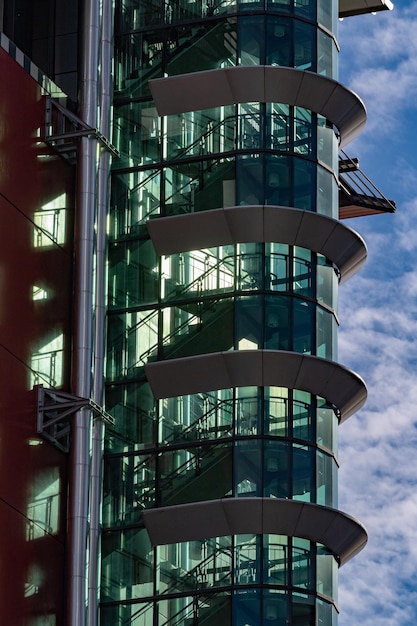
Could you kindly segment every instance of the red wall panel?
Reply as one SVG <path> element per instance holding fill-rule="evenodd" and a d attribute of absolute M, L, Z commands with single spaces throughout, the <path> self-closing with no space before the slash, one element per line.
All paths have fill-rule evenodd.
<path fill-rule="evenodd" d="M 67 461 L 66 455 L 38 436 L 36 430 L 36 399 L 33 384 L 37 382 L 69 390 L 71 304 L 72 300 L 72 229 L 74 173 L 73 168 L 51 152 L 38 138 L 43 131 L 45 103 L 40 86 L 12 59 L 0 48 L 0 68 L 3 86 L 0 97 L 0 455 L 0 623 L 15 625 L 35 624 L 40 616 L 48 617 L 48 624 L 62 624 L 64 611 L 64 582 L 65 516 Z"/>

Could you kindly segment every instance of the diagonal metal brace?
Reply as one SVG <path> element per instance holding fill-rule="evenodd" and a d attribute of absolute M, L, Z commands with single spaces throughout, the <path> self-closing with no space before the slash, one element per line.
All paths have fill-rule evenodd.
<path fill-rule="evenodd" d="M 76 156 L 78 149 L 78 140 L 82 137 L 88 137 L 96 139 L 103 148 L 108 151 L 115 157 L 120 157 L 120 153 L 107 137 L 104 136 L 99 130 L 88 125 L 71 111 L 63 106 L 55 99 L 48 95 L 45 100 L 46 105 L 45 114 L 45 124 L 43 140 L 65 159 L 72 163 L 76 163 Z"/>
<path fill-rule="evenodd" d="M 91 399 L 84 398 L 65 392 L 52 389 L 47 389 L 42 385 L 38 385 L 34 388 L 37 394 L 37 432 L 50 441 L 61 450 L 68 452 L 70 444 L 70 422 L 72 415 L 81 410 L 89 410 L 93 413 L 95 417 L 104 421 L 109 424 L 114 424 L 114 418 L 95 402 Z"/>

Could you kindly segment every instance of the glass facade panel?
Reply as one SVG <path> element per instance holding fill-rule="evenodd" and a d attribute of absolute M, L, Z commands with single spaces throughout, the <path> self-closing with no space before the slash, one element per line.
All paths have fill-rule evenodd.
<path fill-rule="evenodd" d="M 335 319 L 332 313 L 322 308 L 317 308 L 317 355 L 329 359 L 337 359 L 336 333 L 335 327 L 337 324 Z"/>
<path fill-rule="evenodd" d="M 192 589 L 194 590 L 230 586 L 232 582 L 233 560 L 232 542 L 230 536 L 205 540 L 194 541 L 157 547 L 157 561 L 159 565 L 157 570 L 156 587 L 158 593 L 165 594 L 183 593 Z"/>
<path fill-rule="evenodd" d="M 215 109 L 211 109 L 168 116 L 166 120 L 166 133 L 164 139 L 164 157 L 168 160 L 219 153 L 235 150 L 235 107 L 228 106 Z"/>
<path fill-rule="evenodd" d="M 161 506 L 166 506 L 198 501 L 215 499 L 224 497 L 232 492 L 232 464 L 233 456 L 231 443 L 217 445 L 206 445 L 202 447 L 195 447 L 188 449 L 168 451 L 159 456 L 159 476 L 158 495 Z"/>
<path fill-rule="evenodd" d="M 334 457 L 321 452 L 317 452 L 316 469 L 317 495 L 317 503 L 326 506 L 336 508 L 338 503 L 337 484 L 337 466 Z"/>
<path fill-rule="evenodd" d="M 110 457 L 106 461 L 106 469 L 104 477 L 103 522 L 104 527 L 138 524 L 142 523 L 142 512 L 144 508 L 153 508 L 156 502 L 155 485 L 156 472 L 157 468 L 155 455 L 131 455 Z"/>
<path fill-rule="evenodd" d="M 112 183 L 110 218 L 110 239 L 116 239 L 126 236 L 143 234 L 146 228 L 145 224 L 148 219 L 157 215 L 160 211 L 160 183 L 161 179 L 159 171 L 155 170 L 124 172 L 113 176 Z"/>
<path fill-rule="evenodd" d="M 315 604 L 320 603 L 317 616 L 330 615 L 335 591 L 337 580 L 337 561 L 320 543 L 316 546 L 308 540 L 275 535 L 241 535 L 165 545 L 152 548 L 145 530 L 129 529 L 120 531 L 106 531 L 103 535 L 103 557 L 102 584 L 107 593 L 103 606 L 103 620 L 127 618 L 138 624 L 147 624 L 155 607 L 161 623 L 189 624 L 189 620 L 215 618 L 226 626 L 232 617 L 233 623 L 242 624 L 241 617 L 256 616 L 260 610 L 267 624 L 273 619 L 284 626 L 289 621 L 314 626 Z M 142 597 L 152 598 L 155 589 L 157 602 L 134 602 Z M 267 589 L 259 588 L 264 583 L 272 586 Z M 232 583 L 234 587 L 232 604 L 230 598 Z M 317 592 L 321 594 L 321 598 L 314 598 Z M 118 605 L 105 606 L 118 601 Z"/>
<path fill-rule="evenodd" d="M 165 186 L 164 199 L 166 215 L 173 215 L 235 205 L 235 165 L 232 159 L 219 158 L 215 160 L 207 160 L 197 163 L 193 162 L 188 165 L 178 165 L 165 168 Z"/>
<path fill-rule="evenodd" d="M 317 273 L 317 298 L 319 302 L 324 303 L 330 307 L 337 313 L 338 278 L 335 271 L 331 263 L 322 256 L 318 254 Z"/>
<path fill-rule="evenodd" d="M 122 626 L 127 623 L 133 626 L 153 626 L 153 622 L 154 610 L 153 603 L 138 603 L 136 604 L 124 603 L 107 606 L 106 605 L 102 605 L 100 613 L 100 624 L 104 626 Z"/>
<path fill-rule="evenodd" d="M 108 428 L 106 440 L 108 452 L 125 452 L 150 447 L 156 444 L 157 426 L 157 403 L 147 382 L 140 383 L 108 384 L 106 391 L 106 407 L 115 419 L 115 424 Z"/>
<path fill-rule="evenodd" d="M 275 441 L 267 441 L 264 451 L 264 491 L 263 495 L 266 497 L 281 498 L 290 498 L 292 491 L 292 484 L 290 473 L 290 464 L 292 448 L 290 444 L 285 441 L 277 440 Z"/>
<path fill-rule="evenodd" d="M 235 433 L 242 436 L 259 435 L 262 433 L 262 394 L 260 389 L 256 387 L 243 387 L 236 389 L 236 400 Z"/>
<path fill-rule="evenodd" d="M 314 441 L 314 430 L 315 420 L 314 411 L 312 405 L 311 393 L 295 390 L 293 392 L 293 413 L 292 434 L 294 438 L 309 441 Z"/>
<path fill-rule="evenodd" d="M 337 578 L 335 579 L 335 571 L 337 575 L 337 568 L 334 568 L 335 561 L 333 557 L 324 546 L 317 546 L 317 585 L 321 594 L 331 598 L 334 597 L 334 592 L 337 586 Z M 336 581 L 336 587 L 334 586 Z"/>
<path fill-rule="evenodd" d="M 326 122 L 325 118 L 318 116 L 317 133 L 317 159 L 322 162 L 334 171 L 337 171 L 338 165 L 338 145 L 337 138 L 333 129 L 330 124 Z"/>
<path fill-rule="evenodd" d="M 145 365 L 155 361 L 232 350 L 286 350 L 334 359 L 338 275 L 330 262 L 317 252 L 279 242 L 265 243 L 250 241 L 157 257 L 146 226 L 148 220 L 228 207 L 260 205 L 293 207 L 336 217 L 338 209 L 337 164 L 337 135 L 326 119 L 309 110 L 282 103 L 249 102 L 198 111 L 187 111 L 160 119 L 150 96 L 149 79 L 246 64 L 292 67 L 337 78 L 337 44 L 331 33 L 337 13 L 336 3 L 316 3 L 309 0 L 211 0 L 207 1 L 116 0 L 114 138 L 122 157 L 114 160 L 110 219 L 107 405 L 116 421 L 107 434 L 104 475 L 102 624 L 112 626 L 179 626 L 218 622 L 220 626 L 262 624 L 313 626 L 336 624 L 334 607 L 336 559 L 321 546 L 302 538 L 247 534 L 234 537 L 209 538 L 151 548 L 141 513 L 149 508 L 236 497 L 262 497 L 291 499 L 334 507 L 337 501 L 336 477 L 337 415 L 324 399 L 299 389 L 248 386 L 155 400 L 145 375 Z"/>
<path fill-rule="evenodd" d="M 337 455 L 338 448 L 337 444 L 338 420 L 336 415 L 333 409 L 327 407 L 323 401 L 317 410 L 317 443 L 330 450 Z"/>
<path fill-rule="evenodd" d="M 168 4 L 162 0 L 146 0 L 139 5 L 131 0 L 119 0 L 116 4 L 117 16 L 116 31 L 121 33 L 139 29 L 146 26 L 162 24 L 173 24 L 177 22 L 190 22 L 227 14 L 244 13 L 248 11 L 255 11 L 284 12 L 293 14 L 309 20 L 316 21 L 318 12 L 318 21 L 330 31 L 337 32 L 337 4 L 332 6 L 319 4 L 318 9 L 316 3 L 308 0 L 241 0 L 237 2 L 233 0 L 211 0 L 207 2 L 182 0 L 173 0 Z"/>
<path fill-rule="evenodd" d="M 153 589 L 154 551 L 145 529 L 134 529 L 117 532 L 107 531 L 103 533 L 101 545 L 102 559 L 102 592 L 105 596 L 107 601 L 115 601 L 137 599 L 153 595 Z M 148 611 L 142 604 L 143 614 Z"/>
<path fill-rule="evenodd" d="M 317 30 L 317 45 L 318 49 L 317 54 L 317 73 L 333 78 L 337 80 L 338 76 L 337 55 L 337 50 L 334 39 L 328 36 L 328 34 L 321 30 Z"/>
<path fill-rule="evenodd" d="M 158 278 L 159 261 L 152 244 L 149 240 L 131 240 L 126 242 L 120 242 L 110 245 L 109 252 L 108 282 L 109 298 L 109 304 L 114 308 L 125 308 L 158 302 L 159 283 Z"/>
<path fill-rule="evenodd" d="M 230 437 L 233 433 L 233 391 L 227 389 L 220 391 L 203 393 L 175 398 L 170 398 L 160 401 L 159 440 L 162 445 L 175 445 L 189 441 L 210 440 L 222 437 Z"/>
<path fill-rule="evenodd" d="M 121 155 L 117 163 L 119 169 L 123 167 L 135 167 L 151 163 L 158 163 L 161 159 L 161 120 L 158 116 L 155 106 L 150 102 L 136 102 L 117 106 L 114 118 L 114 134 L 113 139 L 117 145 Z"/>
<path fill-rule="evenodd" d="M 338 217 L 338 188 L 337 183 L 332 173 L 324 168 L 319 166 L 316 171 L 318 176 L 317 183 L 317 212 L 337 219 Z"/>
<path fill-rule="evenodd" d="M 259 149 L 263 147 L 263 138 L 265 117 L 262 113 L 262 108 L 260 103 L 246 103 L 244 104 L 239 104 L 237 110 L 238 119 L 237 122 L 237 137 L 236 146 L 238 150 Z"/>

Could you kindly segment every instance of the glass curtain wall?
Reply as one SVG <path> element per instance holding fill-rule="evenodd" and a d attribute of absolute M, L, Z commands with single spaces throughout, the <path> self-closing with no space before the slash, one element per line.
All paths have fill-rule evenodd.
<path fill-rule="evenodd" d="M 148 80 L 177 74 L 242 65 L 287 66 L 337 78 L 336 3 L 331 0 L 194 1 L 182 0 L 117 0 L 116 4 L 114 140 L 122 156 L 113 164 L 109 257 L 108 355 L 106 409 L 115 416 L 115 427 L 107 432 L 105 459 L 102 564 L 101 619 L 102 626 L 181 626 L 218 623 L 237 626 L 265 624 L 336 625 L 337 615 L 337 559 L 323 546 L 299 537 L 244 535 L 209 538 L 165 546 L 152 547 L 141 516 L 145 509 L 227 497 L 261 497 L 291 499 L 337 508 L 337 415 L 326 399 L 303 390 L 278 387 L 241 387 L 155 401 L 143 367 L 154 361 L 228 350 L 287 350 L 335 360 L 337 356 L 337 272 L 328 259 L 308 249 L 283 243 L 239 243 L 157 257 L 146 227 L 147 220 L 231 206 L 270 205 L 293 207 L 337 218 L 338 207 L 337 168 L 337 134 L 329 121 L 312 111 L 283 103 L 250 102 L 159 118 L 150 94 Z"/>

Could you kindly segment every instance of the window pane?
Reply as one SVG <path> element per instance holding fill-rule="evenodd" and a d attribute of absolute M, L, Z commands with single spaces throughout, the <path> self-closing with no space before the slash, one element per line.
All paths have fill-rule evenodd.
<path fill-rule="evenodd" d="M 160 475 L 159 484 L 159 496 L 161 505 L 166 506 L 221 498 L 231 493 L 232 487 L 232 449 L 230 444 L 221 444 L 217 445 L 207 445 L 178 450 L 168 451 L 160 455 L 159 462 Z"/>
<path fill-rule="evenodd" d="M 242 387 L 236 389 L 237 400 L 236 415 L 236 435 L 254 435 L 261 434 L 261 413 L 262 409 L 261 400 L 261 395 L 260 390 L 256 387 Z"/>
<path fill-rule="evenodd" d="M 315 71 L 316 66 L 316 29 L 312 25 L 306 24 L 297 20 L 294 24 L 294 61 L 293 66 L 299 69 Z"/>
<path fill-rule="evenodd" d="M 283 18 L 277 18 L 269 17 L 267 21 L 267 52 L 266 65 L 276 65 L 290 67 L 293 65 L 292 41 L 293 37 L 292 28 L 293 19 Z"/>
<path fill-rule="evenodd" d="M 264 543 L 265 557 L 266 561 L 265 566 L 264 583 L 279 585 L 288 585 L 289 583 L 288 569 L 289 565 L 289 557 L 288 538 L 284 536 L 274 535 L 264 535 Z M 286 612 L 283 606 L 282 612 L 285 617 Z"/>
<path fill-rule="evenodd" d="M 139 449 L 156 443 L 156 401 L 148 383 L 129 383 L 121 385 L 108 385 L 106 391 L 106 408 L 115 419 L 115 424 L 106 428 L 106 436 L 107 450 L 113 452 L 125 452 Z"/>
<path fill-rule="evenodd" d="M 290 107 L 284 104 L 266 103 L 266 109 L 267 113 L 266 120 L 271 125 L 268 129 L 266 148 L 284 151 L 287 151 L 291 149 Z"/>
<path fill-rule="evenodd" d="M 289 412 L 290 408 L 289 407 L 288 390 L 284 388 L 267 387 L 265 390 L 265 434 L 268 434 L 283 437 L 287 436 L 288 432 Z"/>
<path fill-rule="evenodd" d="M 293 349 L 295 352 L 306 353 L 310 354 L 315 352 L 313 344 L 314 330 L 314 312 L 315 306 L 311 303 L 296 299 L 293 300 Z"/>
<path fill-rule="evenodd" d="M 334 315 L 330 312 L 318 306 L 317 311 L 317 355 L 327 359 L 334 360 L 336 357 L 336 347 L 335 343 L 336 331 L 334 327 L 337 325 Z"/>
<path fill-rule="evenodd" d="M 105 592 L 106 600 L 124 600 L 153 595 L 153 549 L 146 530 L 132 530 L 104 532 L 102 536 L 101 549 L 102 588 Z M 144 616 L 149 610 L 149 605 L 140 605 Z"/>
<path fill-rule="evenodd" d="M 161 137 L 160 120 L 156 109 L 150 102 L 142 103 L 135 102 L 127 105 L 120 106 L 115 109 L 114 120 L 114 141 L 118 148 L 121 154 L 120 158 L 114 164 L 115 168 L 120 169 L 126 167 L 132 167 L 160 161 L 161 157 Z"/>
<path fill-rule="evenodd" d="M 238 138 L 237 149 L 246 149 L 259 148 L 263 147 L 263 134 L 262 125 L 264 117 L 261 114 L 261 105 L 258 103 L 238 104 Z"/>
<path fill-rule="evenodd" d="M 163 76 L 163 68 L 162 64 L 165 35 L 165 31 L 151 31 L 147 32 L 136 33 L 116 38 L 115 45 L 115 96 L 134 98 L 150 94 L 148 80 Z"/>
<path fill-rule="evenodd" d="M 218 159 L 216 160 L 204 161 L 198 164 L 194 163 L 184 166 L 166 167 L 165 172 L 165 211 L 167 215 L 172 215 L 235 205 L 235 169 L 234 160 Z"/>
<path fill-rule="evenodd" d="M 247 243 L 238 245 L 238 256 L 237 260 L 238 264 L 238 288 L 241 290 L 248 290 L 263 289 L 263 274 L 264 276 L 263 265 L 264 261 L 262 244 L 253 244 Z"/>
<path fill-rule="evenodd" d="M 315 502 L 316 498 L 315 489 L 314 470 L 315 460 L 314 449 L 306 446 L 300 446 L 294 443 L 293 448 L 293 498 L 300 501 L 311 502 Z"/>
<path fill-rule="evenodd" d="M 287 498 L 291 497 L 290 472 L 290 444 L 285 441 L 277 440 L 273 441 L 267 441 L 265 448 L 264 473 L 264 497 Z"/>
<path fill-rule="evenodd" d="M 256 584 L 261 582 L 261 565 L 260 542 L 261 537 L 258 535 L 249 540 L 247 535 L 236 535 L 235 540 L 235 584 L 245 585 L 250 584 Z"/>
<path fill-rule="evenodd" d="M 317 169 L 317 212 L 337 219 L 338 217 L 338 187 L 333 175 L 322 167 L 318 166 Z"/>
<path fill-rule="evenodd" d="M 321 402 L 325 405 L 323 406 L 319 406 L 317 410 L 317 443 L 329 449 L 335 454 L 337 454 L 338 428 L 338 420 L 333 409 L 326 407 L 324 401 Z"/>
<path fill-rule="evenodd" d="M 218 22 L 207 22 L 196 25 L 179 26 L 168 30 L 169 34 L 166 43 L 166 53 L 167 61 L 165 70 L 169 76 L 236 65 L 236 22 L 234 18 Z"/>
<path fill-rule="evenodd" d="M 317 503 L 334 508 L 337 508 L 337 466 L 332 456 L 326 454 L 322 452 L 318 451 L 316 460 L 317 466 Z"/>
<path fill-rule="evenodd" d="M 309 211 L 315 211 L 316 209 L 315 201 L 316 197 L 316 172 L 317 166 L 313 163 L 299 158 L 294 160 L 294 186 L 293 193 L 294 195 L 293 202 L 294 207 Z"/>
<path fill-rule="evenodd" d="M 158 302 L 158 259 L 153 246 L 150 240 L 135 240 L 124 243 L 111 244 L 109 250 L 108 286 L 110 307 L 121 308 Z"/>
<path fill-rule="evenodd" d="M 301 391 L 293 390 L 293 437 L 309 441 L 313 441 L 313 421 L 312 417 L 313 413 L 312 400 L 311 393 Z"/>
<path fill-rule="evenodd" d="M 295 586 L 307 589 L 315 589 L 314 578 L 314 561 L 310 541 L 305 539 L 295 538 L 293 540 L 293 549 L 292 556 L 293 560 L 292 569 L 292 584 Z"/>
<path fill-rule="evenodd" d="M 160 413 L 159 442 L 167 445 L 197 441 L 215 439 L 232 435 L 233 423 L 233 397 L 232 390 L 223 390 L 165 399 L 160 401 Z"/>
<path fill-rule="evenodd" d="M 326 547 L 319 544 L 317 547 L 317 591 L 322 594 L 337 601 L 337 589 L 338 569 L 338 564 L 334 556 L 330 553 Z"/>
<path fill-rule="evenodd" d="M 110 222 L 111 226 L 110 237 L 115 238 L 132 234 L 141 234 L 146 232 L 145 222 L 152 216 L 159 214 L 160 210 L 160 173 L 155 170 L 147 170 L 113 175 Z"/>
<path fill-rule="evenodd" d="M 318 255 L 317 272 L 317 300 L 326 304 L 335 310 L 337 310 L 337 303 L 338 281 L 336 273 L 330 262 L 320 255 Z"/>
<path fill-rule="evenodd" d="M 337 79 L 337 52 L 334 40 L 331 37 L 321 30 L 317 30 L 318 51 L 317 56 L 318 59 L 317 72 L 330 78 Z"/>
<path fill-rule="evenodd" d="M 166 159 L 186 158 L 192 156 L 200 156 L 212 153 L 224 152 L 235 148 L 235 126 L 234 107 L 230 106 L 202 111 L 198 111 L 169 116 L 166 119 Z"/>
<path fill-rule="evenodd" d="M 258 440 L 254 441 L 242 441 L 236 442 L 234 451 L 235 455 L 234 472 L 235 470 L 235 495 L 247 497 L 260 497 L 262 494 L 262 442 Z"/>
<path fill-rule="evenodd" d="M 264 28 L 265 22 L 263 16 L 259 17 L 245 18 L 239 18 L 239 64 L 247 66 L 264 64 L 265 54 L 265 41 Z"/>
<path fill-rule="evenodd" d="M 267 296 L 265 300 L 265 338 L 264 347 L 268 349 L 281 350 L 286 350 L 291 349 L 290 325 L 291 309 L 291 298 L 284 296 Z"/>
<path fill-rule="evenodd" d="M 317 158 L 330 167 L 334 171 L 336 171 L 338 166 L 338 147 L 336 134 L 331 126 L 327 124 L 326 120 L 319 116 L 317 128 Z"/>

